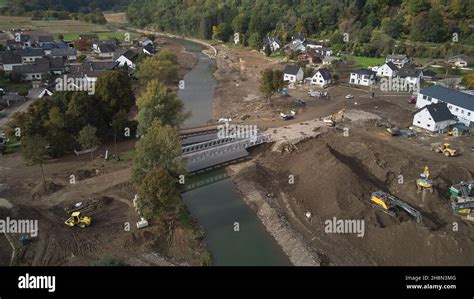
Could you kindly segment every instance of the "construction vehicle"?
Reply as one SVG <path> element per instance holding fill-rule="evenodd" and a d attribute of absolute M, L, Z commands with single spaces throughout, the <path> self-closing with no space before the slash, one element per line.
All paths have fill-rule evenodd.
<path fill-rule="evenodd" d="M 341 117 L 341 122 L 344 122 L 345 110 L 345 108 L 342 109 L 336 113 L 335 114 L 331 114 L 328 118 L 326 118 L 323 120 L 326 126 L 331 127 L 335 127 L 336 123 L 336 119 L 339 114 Z"/>
<path fill-rule="evenodd" d="M 416 181 L 417 188 L 419 193 L 424 190 L 429 190 L 432 194 L 433 192 L 433 181 L 429 179 L 430 175 L 429 169 L 428 166 L 425 166 L 423 173 L 420 174 L 418 179 Z"/>
<path fill-rule="evenodd" d="M 70 218 L 69 218 L 64 222 L 67 226 L 71 227 L 78 226 L 81 228 L 84 228 L 90 225 L 92 220 L 91 217 L 85 216 L 81 216 L 81 212 L 77 211 L 72 213 L 71 212 Z"/>
<path fill-rule="evenodd" d="M 432 150 L 438 153 L 442 153 L 444 156 L 449 157 L 453 157 L 458 155 L 458 151 L 456 149 L 452 149 L 450 144 L 449 143 L 445 143 L 443 144 L 436 144 L 432 145 Z"/>
<path fill-rule="evenodd" d="M 451 195 L 451 206 L 456 215 L 460 216 L 467 220 L 474 220 L 474 182 L 463 182 L 463 181 L 458 184 L 454 185 L 450 187 L 449 191 Z"/>
<path fill-rule="evenodd" d="M 394 196 L 389 194 L 382 191 L 377 191 L 372 193 L 371 198 L 371 203 L 376 207 L 380 209 L 384 212 L 391 216 L 396 217 L 400 209 L 404 210 L 409 214 L 414 217 L 417 223 L 421 223 L 422 219 L 421 213 L 417 210 L 401 200 Z"/>
<path fill-rule="evenodd" d="M 399 129 L 395 127 L 390 127 L 386 129 L 386 131 L 389 135 L 393 137 L 400 136 L 400 129 Z"/>

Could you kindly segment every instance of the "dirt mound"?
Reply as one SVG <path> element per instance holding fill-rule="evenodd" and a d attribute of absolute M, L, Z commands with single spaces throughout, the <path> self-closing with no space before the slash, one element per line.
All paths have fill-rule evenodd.
<path fill-rule="evenodd" d="M 295 215 L 305 227 L 302 231 L 317 251 L 322 252 L 332 264 L 343 265 L 457 265 L 474 264 L 474 258 L 467 253 L 467 248 L 473 248 L 474 230 L 471 223 L 462 223 L 460 219 L 455 217 L 449 207 L 446 188 L 458 181 L 472 178 L 472 174 L 465 168 L 444 162 L 430 161 L 421 153 L 417 156 L 386 144 L 370 135 L 357 133 L 345 138 L 334 132 L 330 132 L 315 139 L 298 144 L 298 151 L 278 154 L 269 152 L 261 153 L 254 173 L 245 174 L 249 179 L 263 183 L 264 191 L 278 194 L 282 192 L 291 198 L 290 202 L 279 199 L 280 206 L 288 211 L 288 217 Z M 412 216 L 401 209 L 394 218 L 375 207 L 370 202 L 371 193 L 378 190 L 385 191 L 398 197 L 420 211 L 423 217 L 423 224 L 418 224 Z M 360 238 L 352 234 L 325 234 L 325 221 L 334 219 L 363 220 L 365 224 L 365 236 Z M 424 165 L 429 165 L 432 170 L 432 177 L 435 181 L 436 190 L 432 193 L 418 194 L 415 182 Z M 453 222 L 458 223 L 461 233 L 453 231 Z M 311 222 L 304 216 L 306 212 L 311 212 Z M 404 178 L 400 182 L 400 174 Z"/>
<path fill-rule="evenodd" d="M 40 198 L 44 196 L 50 195 L 62 189 L 64 187 L 63 186 L 52 181 L 42 181 L 34 187 L 31 191 L 32 199 L 36 199 Z"/>

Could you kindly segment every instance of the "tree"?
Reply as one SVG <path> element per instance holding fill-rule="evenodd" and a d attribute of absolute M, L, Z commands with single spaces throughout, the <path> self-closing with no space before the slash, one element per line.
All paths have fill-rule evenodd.
<path fill-rule="evenodd" d="M 45 183 L 46 181 L 43 165 L 46 160 L 48 154 L 46 149 L 47 143 L 45 139 L 39 135 L 34 135 L 28 136 L 23 137 L 22 142 L 22 154 L 25 160 L 29 162 L 34 165 L 39 165 L 42 173 L 43 182 Z"/>
<path fill-rule="evenodd" d="M 258 32 L 255 32 L 250 35 L 248 42 L 250 47 L 252 47 L 254 49 L 259 49 L 261 41 L 260 40 L 260 36 Z"/>
<path fill-rule="evenodd" d="M 465 74 L 462 79 L 462 83 L 466 88 L 467 89 L 474 89 L 474 74 Z"/>
<path fill-rule="evenodd" d="M 171 214 L 175 215 L 181 205 L 178 189 L 177 191 L 176 184 L 177 180 L 172 176 L 164 168 L 157 166 L 147 173 L 140 184 L 138 194 L 138 207 L 142 214 L 147 219 L 151 219 L 159 217 L 165 217 Z"/>
<path fill-rule="evenodd" d="M 178 130 L 175 128 L 167 125 L 163 126 L 159 120 L 155 120 L 148 129 L 146 134 L 135 146 L 136 150 L 134 160 L 132 179 L 134 183 L 139 184 L 145 177 L 148 172 L 159 166 L 167 171 L 174 176 L 184 172 L 181 162 L 178 158 L 181 154 L 181 141 Z"/>
<path fill-rule="evenodd" d="M 93 127 L 90 125 L 86 125 L 79 133 L 79 134 L 77 138 L 78 143 L 80 144 L 83 150 L 91 149 L 99 145 L 100 141 L 96 135 L 97 129 Z M 93 160 L 93 153 L 91 150 L 91 160 Z"/>
<path fill-rule="evenodd" d="M 131 86 L 131 82 L 127 72 L 123 71 L 111 71 L 102 76 L 97 80 L 96 87 L 96 94 L 102 105 L 105 113 L 104 118 L 108 124 L 114 115 L 121 110 L 129 111 L 135 102 L 134 94 Z"/>
<path fill-rule="evenodd" d="M 283 87 L 283 72 L 279 70 L 278 70 L 267 69 L 263 71 L 261 80 L 260 85 L 260 90 L 264 96 L 266 98 L 270 101 L 271 101 L 271 97 Z"/>
<path fill-rule="evenodd" d="M 269 43 L 268 45 L 267 43 L 264 49 L 265 54 L 267 57 L 271 55 L 272 53 Z"/>
<path fill-rule="evenodd" d="M 158 119 L 164 125 L 178 126 L 185 120 L 188 114 L 184 113 L 184 105 L 181 100 L 177 97 L 176 93 L 168 90 L 163 84 L 156 80 L 153 80 L 148 82 L 145 93 L 137 99 L 137 105 L 139 109 L 138 117 L 137 117 L 139 124 L 139 130 L 142 134 L 146 134 L 147 130 L 151 125 L 154 120 Z"/>
<path fill-rule="evenodd" d="M 142 63 L 140 64 L 137 72 L 137 76 L 141 82 L 147 82 L 153 80 L 158 80 L 164 83 L 172 83 L 177 81 L 178 75 L 179 67 L 177 63 L 177 59 L 175 54 L 171 52 L 164 51 L 159 55 L 155 56 L 144 59 Z"/>

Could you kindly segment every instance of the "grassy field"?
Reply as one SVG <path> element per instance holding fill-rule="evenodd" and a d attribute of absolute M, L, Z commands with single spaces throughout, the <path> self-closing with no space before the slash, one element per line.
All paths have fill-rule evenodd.
<path fill-rule="evenodd" d="M 125 32 L 113 31 L 102 25 L 89 23 L 75 20 L 53 20 L 49 21 L 37 20 L 32 20 L 28 17 L 0 16 L 0 30 L 22 29 L 25 30 L 35 30 L 52 34 L 56 37 L 61 34 L 68 40 L 76 40 L 80 34 L 87 33 L 87 34 L 96 33 L 99 37 L 99 39 L 107 39 L 112 38 L 125 39 Z M 131 33 L 130 36 L 133 39 L 138 37 L 139 35 L 135 33 Z"/>
<path fill-rule="evenodd" d="M 365 68 L 367 68 L 373 66 L 379 66 L 384 64 L 385 62 L 385 58 L 377 58 L 367 57 L 353 56 L 349 56 L 347 61 L 354 61 L 354 67 Z"/>
<path fill-rule="evenodd" d="M 9 0 L 0 0 L 0 8 L 4 7 L 8 5 Z"/>

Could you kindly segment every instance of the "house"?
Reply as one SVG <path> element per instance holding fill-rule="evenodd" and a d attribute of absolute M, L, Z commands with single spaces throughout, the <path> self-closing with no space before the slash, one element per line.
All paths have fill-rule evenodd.
<path fill-rule="evenodd" d="M 62 75 L 65 71 L 65 65 L 63 57 L 46 57 L 46 58 L 49 62 L 49 64 L 50 72 L 54 75 Z"/>
<path fill-rule="evenodd" d="M 382 66 L 377 69 L 377 76 L 380 77 L 394 77 L 396 76 L 398 72 L 398 68 L 393 62 L 389 61 Z"/>
<path fill-rule="evenodd" d="M 129 68 L 134 69 L 137 67 L 136 66 L 135 62 L 138 56 L 138 52 L 132 49 L 129 49 L 119 56 L 115 61 L 119 63 L 119 67 L 124 67 L 126 64 Z"/>
<path fill-rule="evenodd" d="M 338 57 L 334 56 L 327 56 L 322 59 L 323 65 L 329 65 L 337 61 L 338 61 L 342 60 Z"/>
<path fill-rule="evenodd" d="M 37 59 L 41 59 L 45 55 L 43 49 L 37 48 L 24 48 L 26 49 L 22 49 L 14 51 L 14 53 L 20 56 L 21 56 L 22 62 L 23 63 L 34 63 Z"/>
<path fill-rule="evenodd" d="M 350 84 L 365 86 L 370 86 L 374 84 L 375 82 L 376 76 L 376 72 L 373 71 L 368 69 L 359 69 L 351 72 L 350 77 Z"/>
<path fill-rule="evenodd" d="M 67 76 L 81 77 L 85 78 L 90 81 L 94 82 L 101 76 L 105 74 L 110 71 L 118 69 L 119 62 L 113 61 L 90 61 L 86 60 L 81 64 L 74 64 L 70 66 L 70 75 Z"/>
<path fill-rule="evenodd" d="M 37 60 L 33 63 L 29 64 L 25 64 L 18 66 L 14 66 L 12 72 L 15 75 L 20 76 L 21 80 L 28 81 L 32 81 L 36 80 L 40 81 L 44 79 L 46 75 L 48 75 L 50 71 L 49 62 L 47 59 L 42 58 Z"/>
<path fill-rule="evenodd" d="M 146 37 L 141 41 L 139 42 L 140 46 L 145 47 L 149 45 L 152 45 L 153 47 L 153 41 Z"/>
<path fill-rule="evenodd" d="M 403 66 L 398 72 L 398 77 L 402 78 L 406 84 L 412 86 L 416 87 L 420 86 L 422 78 L 423 78 L 423 70 L 421 69 L 415 69 L 408 66 Z"/>
<path fill-rule="evenodd" d="M 19 33 L 21 32 L 15 32 L 13 33 L 15 37 L 14 39 L 7 40 L 7 49 L 10 50 L 16 50 L 24 48 L 31 47 L 33 43 L 33 41 L 30 35 Z"/>
<path fill-rule="evenodd" d="M 41 47 L 45 44 L 48 43 L 53 43 L 54 41 L 54 40 L 53 36 L 49 35 L 40 35 L 42 36 L 38 36 L 36 42 L 37 46 Z"/>
<path fill-rule="evenodd" d="M 55 85 L 51 85 L 53 86 L 43 87 L 31 88 L 28 92 L 27 98 L 31 100 L 41 99 L 47 96 L 51 96 L 54 94 L 55 88 L 54 90 Z"/>
<path fill-rule="evenodd" d="M 289 44 L 288 47 L 291 51 L 296 52 L 304 52 L 306 51 L 306 47 L 305 47 L 304 43 L 298 40 Z"/>
<path fill-rule="evenodd" d="M 50 56 L 55 57 L 60 57 L 65 59 L 69 61 L 73 61 L 77 59 L 77 50 L 73 48 L 68 48 L 70 47 L 66 48 L 56 48 L 51 50 Z"/>
<path fill-rule="evenodd" d="M 302 34 L 296 34 L 294 35 L 293 35 L 291 39 L 292 39 L 292 43 L 296 42 L 305 43 L 306 41 L 306 39 L 304 35 Z"/>
<path fill-rule="evenodd" d="M 459 122 L 471 127 L 474 123 L 474 95 L 467 93 L 454 90 L 438 85 L 434 85 L 430 87 L 422 89 L 418 95 L 416 105 L 419 109 L 431 104 L 446 103 L 451 113 L 458 118 Z"/>
<path fill-rule="evenodd" d="M 450 111 L 445 103 L 439 102 L 439 103 L 427 105 L 417 111 L 414 116 L 413 121 L 413 125 L 427 130 L 433 132 L 445 132 L 452 125 L 457 123 L 456 118 Z"/>
<path fill-rule="evenodd" d="M 290 64 L 285 67 L 285 68 L 283 72 L 284 74 L 284 81 L 287 82 L 294 83 L 302 81 L 304 78 L 304 74 L 303 70 L 300 66 L 296 65 L 292 65 Z"/>
<path fill-rule="evenodd" d="M 283 44 L 282 43 L 277 36 L 268 36 L 266 37 L 265 37 L 262 43 L 262 49 L 264 52 L 267 45 L 270 47 L 271 52 L 273 52 L 277 51 L 281 48 Z"/>
<path fill-rule="evenodd" d="M 333 52 L 331 48 L 325 47 L 316 47 L 318 48 L 314 48 L 314 51 L 322 57 L 329 57 L 333 55 Z"/>
<path fill-rule="evenodd" d="M 321 87 L 325 87 L 334 83 L 334 81 L 331 74 L 329 70 L 325 68 L 322 68 L 318 70 L 311 79 L 311 84 L 315 84 L 321 86 Z"/>
<path fill-rule="evenodd" d="M 105 40 L 101 41 L 95 42 L 92 44 L 92 50 L 97 52 L 99 48 L 99 46 L 104 45 L 110 46 L 111 47 L 115 49 L 117 48 L 117 42 L 114 40 Z"/>
<path fill-rule="evenodd" d="M 428 80 L 434 80 L 436 79 L 438 74 L 435 72 L 431 70 L 426 69 L 428 70 L 423 70 L 423 77 L 421 78 Z"/>
<path fill-rule="evenodd" d="M 472 62 L 471 58 L 466 55 L 462 54 L 458 55 L 448 58 L 446 62 L 453 65 L 454 66 L 458 67 L 462 67 L 462 68 L 466 67 Z"/>
<path fill-rule="evenodd" d="M 104 58 L 113 58 L 116 48 L 114 46 L 107 44 L 98 44 L 96 49 L 95 51 L 98 55 L 99 57 Z"/>
<path fill-rule="evenodd" d="M 152 55 L 156 54 L 157 51 L 152 44 L 149 44 L 145 46 L 142 49 L 142 51 L 144 54 L 152 56 Z"/>
<path fill-rule="evenodd" d="M 319 65 L 323 63 L 323 59 L 321 56 L 311 49 L 308 50 L 310 51 L 306 51 L 306 58 L 310 64 L 315 65 Z"/>
<path fill-rule="evenodd" d="M 23 64 L 21 56 L 13 53 L 14 52 L 8 51 L 4 51 L 0 52 L 0 61 L 1 69 L 6 72 L 10 72 L 12 71 L 14 66 L 18 66 Z"/>
<path fill-rule="evenodd" d="M 400 69 L 406 65 L 412 63 L 412 60 L 406 55 L 388 55 L 386 58 L 386 63 L 391 62 L 397 66 Z"/>

